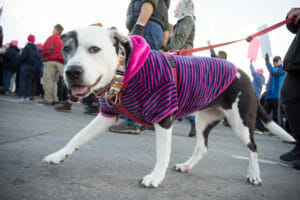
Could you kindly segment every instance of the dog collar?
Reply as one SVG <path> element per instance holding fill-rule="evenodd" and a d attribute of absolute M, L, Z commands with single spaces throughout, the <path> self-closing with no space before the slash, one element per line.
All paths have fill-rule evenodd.
<path fill-rule="evenodd" d="M 124 84 L 124 75 L 126 71 L 126 51 L 124 47 L 120 45 L 119 60 L 118 68 L 117 68 L 115 76 L 112 81 L 111 86 L 109 90 L 105 92 L 105 96 L 106 104 L 109 106 L 111 106 L 107 100 L 112 98 L 115 97 L 115 101 L 111 104 L 115 105 L 118 100 L 117 95 L 121 90 Z"/>

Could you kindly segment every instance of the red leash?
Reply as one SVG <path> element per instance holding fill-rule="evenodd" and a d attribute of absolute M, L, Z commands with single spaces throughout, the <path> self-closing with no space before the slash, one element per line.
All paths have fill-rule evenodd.
<path fill-rule="evenodd" d="M 287 19 L 269 27 L 251 35 L 246 38 L 232 41 L 209 46 L 197 48 L 181 50 L 172 50 L 168 51 L 174 54 L 180 56 L 189 54 L 200 51 L 211 49 L 218 47 L 227 45 L 245 40 L 249 42 L 255 38 L 256 37 L 260 36 L 269 32 L 281 26 L 292 22 L 294 18 L 289 18 Z"/>

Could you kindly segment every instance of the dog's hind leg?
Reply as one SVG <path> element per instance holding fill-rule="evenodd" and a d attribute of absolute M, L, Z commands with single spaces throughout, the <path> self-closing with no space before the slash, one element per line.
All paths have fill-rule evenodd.
<path fill-rule="evenodd" d="M 115 118 L 106 118 L 102 116 L 100 114 L 84 128 L 79 132 L 71 139 L 67 145 L 58 151 L 47 156 L 43 159 L 43 162 L 50 164 L 58 164 L 62 162 L 76 150 L 77 150 L 83 145 L 98 135 L 102 133 L 106 130 L 107 130 L 109 126 L 115 122 Z"/>
<path fill-rule="evenodd" d="M 169 164 L 171 152 L 171 148 L 172 130 L 173 128 L 172 121 L 173 123 L 172 116 L 169 116 L 160 123 L 158 124 L 154 124 L 155 128 L 156 138 L 156 162 L 155 166 L 153 170 L 150 174 L 145 176 L 141 181 L 141 185 L 145 187 L 155 188 L 159 186 L 162 182 L 164 180 L 167 169 Z"/>
<path fill-rule="evenodd" d="M 249 162 L 249 166 L 248 170 L 247 177 L 248 182 L 254 185 L 261 185 L 262 181 L 260 177 L 260 172 L 258 162 L 257 150 L 256 145 L 254 141 L 253 135 L 255 123 L 255 115 L 246 119 L 245 114 L 240 110 L 238 105 L 240 100 L 239 96 L 234 103 L 232 105 L 232 109 L 225 111 L 225 114 L 230 125 L 237 136 L 241 141 L 248 149 L 250 154 Z M 248 112 L 248 116 L 249 115 L 253 114 Z M 244 123 L 248 124 L 248 126 L 247 127 Z M 245 116 L 243 118 L 243 120 L 241 116 Z M 246 106 L 248 105 L 243 105 Z"/>
<path fill-rule="evenodd" d="M 213 127 L 217 125 L 224 116 L 222 112 L 217 108 L 210 108 L 200 111 L 196 114 L 196 133 L 197 131 L 196 140 L 196 145 L 194 151 L 192 155 L 186 162 L 174 165 L 174 169 L 177 171 L 183 172 L 187 172 L 191 170 L 203 157 L 207 152 L 208 146 L 208 137 L 209 133 Z"/>

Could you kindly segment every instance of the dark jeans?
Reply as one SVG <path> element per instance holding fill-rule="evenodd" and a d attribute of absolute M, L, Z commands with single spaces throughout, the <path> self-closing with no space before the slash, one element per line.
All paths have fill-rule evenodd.
<path fill-rule="evenodd" d="M 2 74 L 2 81 L 3 91 L 1 92 L 6 93 L 7 93 L 9 89 L 10 84 L 10 80 L 12 76 L 15 73 L 12 71 L 8 70 L 4 68 Z"/>
<path fill-rule="evenodd" d="M 300 115 L 300 102 L 286 102 L 285 104 L 284 102 L 286 112 L 286 116 L 288 120 L 286 121 L 288 121 L 291 132 L 291 133 L 296 140 L 299 145 L 300 141 L 300 122 L 298 118 Z"/>
<path fill-rule="evenodd" d="M 58 86 L 57 89 L 58 87 L 57 91 L 57 95 L 60 102 L 63 102 L 68 100 L 69 98 L 69 91 L 65 84 L 62 76 L 59 76 Z"/>
<path fill-rule="evenodd" d="M 24 97 L 26 98 L 30 96 L 32 91 L 32 85 L 34 74 L 34 73 L 36 69 L 35 67 L 30 65 L 25 64 L 21 66 L 19 74 L 19 97 Z"/>
<path fill-rule="evenodd" d="M 40 80 L 42 76 L 43 75 L 41 71 L 37 70 L 35 70 L 33 78 L 32 86 L 32 90 L 31 95 L 33 97 L 36 95 L 40 95 L 44 92 L 41 91 L 42 86 L 41 85 Z"/>

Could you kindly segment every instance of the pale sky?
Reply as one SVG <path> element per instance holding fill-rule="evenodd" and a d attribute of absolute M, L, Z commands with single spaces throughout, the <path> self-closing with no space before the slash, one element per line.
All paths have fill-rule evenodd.
<path fill-rule="evenodd" d="M 44 43 L 46 39 L 50 36 L 54 25 L 58 23 L 62 24 L 65 28 L 65 32 L 94 23 L 101 22 L 107 28 L 115 26 L 125 35 L 128 33 L 125 25 L 127 6 L 131 0 L 0 0 L 0 5 L 4 4 L 4 9 L 0 21 L 4 31 L 4 43 L 8 43 L 12 40 L 18 40 L 21 47 L 25 45 L 29 34 L 34 34 L 36 37 L 36 43 Z M 210 39 L 212 43 L 221 43 L 233 40 L 245 38 L 249 35 L 257 32 L 257 28 L 264 24 L 266 24 L 270 26 L 285 19 L 287 12 L 293 7 L 300 7 L 300 0 L 194 0 L 196 21 L 196 34 L 194 47 L 198 47 L 207 46 L 207 40 Z M 248 44 L 245 40 L 238 43 L 218 48 L 215 50 L 225 50 L 228 55 L 228 60 L 232 62 L 238 67 L 243 69 L 249 74 L 249 61 L 247 58 Z M 283 26 L 269 33 L 273 56 L 277 55 L 284 56 L 294 36 L 287 29 Z M 170 23 L 175 24 L 177 20 L 174 16 L 173 12 L 177 4 L 178 0 L 171 0 L 171 6 L 169 10 L 169 19 Z M 259 51 L 257 63 L 254 63 L 255 67 L 263 67 L 267 76 L 268 73 L 264 64 L 264 60 Z M 201 56 L 210 56 L 209 51 L 205 51 L 195 54 Z"/>

